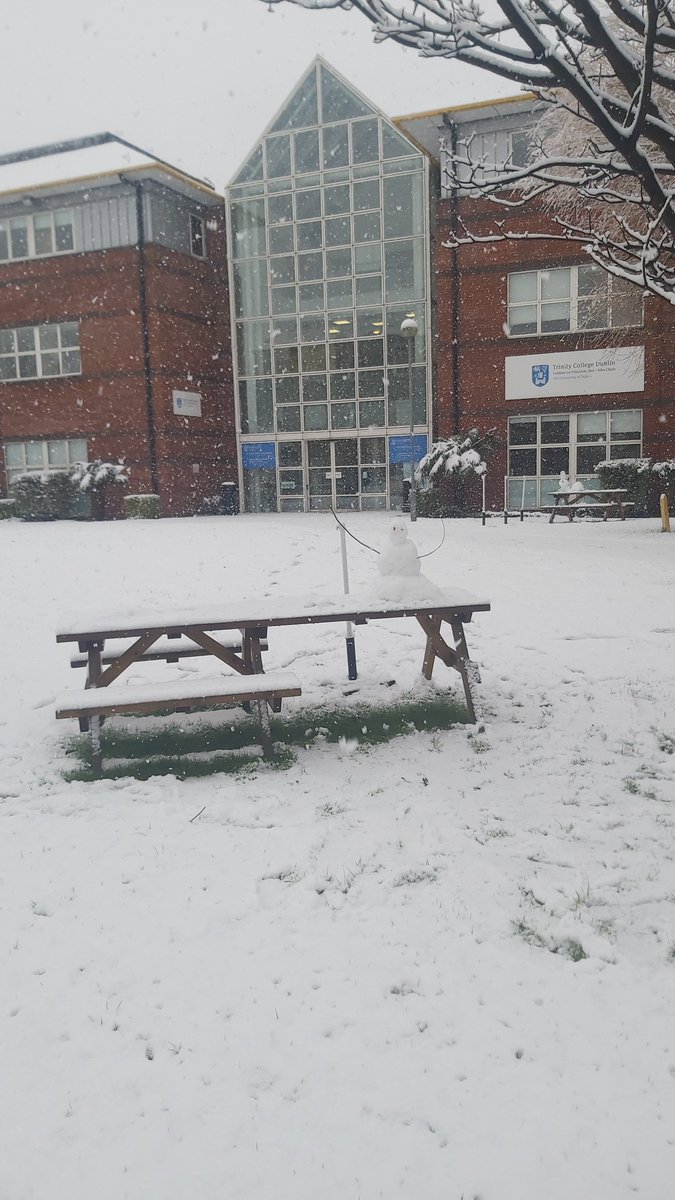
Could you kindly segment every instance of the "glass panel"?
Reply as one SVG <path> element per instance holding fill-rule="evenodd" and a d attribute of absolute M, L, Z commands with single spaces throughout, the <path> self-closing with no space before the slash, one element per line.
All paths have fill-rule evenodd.
<path fill-rule="evenodd" d="M 615 411 L 610 413 L 611 440 L 641 440 L 641 410 L 627 410 L 625 411 Z"/>
<path fill-rule="evenodd" d="M 359 397 L 366 398 L 373 397 L 384 396 L 384 374 L 382 370 L 359 371 L 358 390 Z"/>
<path fill-rule="evenodd" d="M 316 70 L 313 68 L 307 77 L 296 90 L 277 118 L 272 127 L 274 131 L 285 129 L 296 129 L 305 126 L 316 125 L 318 121 L 318 104 Z"/>
<path fill-rule="evenodd" d="M 265 259 L 254 259 L 243 262 L 233 264 L 235 300 L 235 310 L 238 316 L 256 316 L 266 314 L 268 309 L 267 265 Z"/>
<path fill-rule="evenodd" d="M 541 308 L 541 332 L 556 332 L 569 330 L 570 326 L 570 305 L 567 301 L 566 303 L 542 303 Z"/>
<path fill-rule="evenodd" d="M 352 125 L 352 162 L 357 163 L 372 162 L 379 159 L 379 152 L 378 119 L 374 117 L 363 121 L 355 121 Z"/>
<path fill-rule="evenodd" d="M 35 333 L 33 327 L 21 327 L 16 332 L 18 351 L 21 352 L 32 351 L 35 347 Z"/>
<path fill-rule="evenodd" d="M 287 134 L 266 138 L 265 143 L 266 165 L 266 173 L 269 178 L 276 178 L 291 175 L 291 159 L 290 138 Z"/>
<path fill-rule="evenodd" d="M 353 207 L 355 211 L 359 211 L 372 208 L 380 208 L 380 187 L 378 179 L 372 179 L 361 182 L 355 182 L 353 185 Z"/>
<path fill-rule="evenodd" d="M 326 246 L 343 245 L 350 243 L 351 239 L 350 218 L 347 216 L 333 218 L 324 222 L 325 234 L 325 242 Z"/>
<path fill-rule="evenodd" d="M 271 373 L 271 360 L 269 342 L 269 322 L 265 320 L 237 324 L 237 345 L 238 371 L 240 375 L 266 375 Z"/>
<path fill-rule="evenodd" d="M 13 357 L 2 357 L 0 360 L 0 379 L 7 380 L 15 379 L 17 376 L 17 368 L 16 359 Z"/>
<path fill-rule="evenodd" d="M 383 364 L 384 358 L 383 352 L 384 348 L 383 339 L 373 339 L 364 340 L 362 338 L 358 343 L 358 364 L 361 367 L 376 366 Z"/>
<path fill-rule="evenodd" d="M 345 438 L 337 440 L 333 443 L 334 449 L 334 459 L 336 467 L 350 466 L 358 464 L 358 440 L 355 438 Z"/>
<path fill-rule="evenodd" d="M 296 376 L 286 376 L 275 380 L 275 391 L 277 404 L 286 404 L 299 403 L 299 378 Z"/>
<path fill-rule="evenodd" d="M 35 251 L 36 255 L 49 254 L 53 253 L 53 246 L 52 223 L 51 214 L 47 213 L 43 214 L 36 214 L 33 219 Z"/>
<path fill-rule="evenodd" d="M 265 206 L 263 198 L 258 200 L 243 200 L 230 206 L 232 229 L 232 249 L 234 258 L 243 258 L 264 255 L 266 251 L 265 226 Z"/>
<path fill-rule="evenodd" d="M 325 170 L 336 167 L 347 167 L 349 150 L 348 143 L 348 128 L 346 124 L 325 127 L 322 131 L 323 155 L 323 166 Z"/>
<path fill-rule="evenodd" d="M 240 382 L 240 400 L 242 429 L 242 433 L 264 433 L 273 431 L 272 380 L 248 380 Z"/>
<path fill-rule="evenodd" d="M 603 442 L 606 440 L 607 424 L 606 413 L 602 412 L 589 412 L 577 414 L 577 439 L 584 442 L 593 441 Z"/>
<path fill-rule="evenodd" d="M 353 302 L 352 291 L 352 281 L 350 278 L 329 281 L 326 285 L 326 304 L 329 311 L 345 308 L 351 308 Z"/>
<path fill-rule="evenodd" d="M 355 302 L 357 306 L 377 304 L 382 302 L 382 275 L 369 275 L 367 276 L 361 276 L 356 279 L 356 295 Z"/>
<path fill-rule="evenodd" d="M 67 442 L 70 463 L 79 462 L 86 462 L 88 457 L 87 454 L 87 444 L 85 439 L 71 439 Z"/>
<path fill-rule="evenodd" d="M 349 118 L 370 115 L 371 110 L 355 93 L 339 80 L 325 65 L 321 64 L 319 68 L 320 72 L 321 86 L 322 118 L 323 122 L 341 120 Z"/>
<path fill-rule="evenodd" d="M 563 416 L 543 416 L 541 419 L 541 440 L 542 444 L 556 443 L 564 443 L 569 442 L 569 426 L 570 422 L 569 417 Z M 528 474 L 531 472 L 520 472 Z"/>
<path fill-rule="evenodd" d="M 527 164 L 530 145 L 530 136 L 527 130 L 513 130 L 510 135 L 510 148 L 511 152 L 510 156 L 511 164 L 516 167 L 521 167 Z"/>
<path fill-rule="evenodd" d="M 537 471 L 537 454 L 536 449 L 518 450 L 511 450 L 509 456 L 509 474 L 513 476 L 536 475 Z"/>
<path fill-rule="evenodd" d="M 325 375 L 318 375 L 302 378 L 303 404 L 321 403 L 327 401 L 327 381 Z"/>
<path fill-rule="evenodd" d="M 397 173 L 403 173 L 418 172 L 422 170 L 423 164 L 421 160 L 410 158 L 400 158 L 391 162 L 384 162 L 382 167 L 384 175 L 391 175 Z"/>
<path fill-rule="evenodd" d="M 345 166 L 330 170 L 323 171 L 323 182 L 325 186 L 330 186 L 335 184 L 348 183 L 350 178 L 350 172 L 349 168 Z"/>
<path fill-rule="evenodd" d="M 509 421 L 509 441 L 511 445 L 536 445 L 537 441 L 537 423 L 536 418 L 511 418 Z"/>
<path fill-rule="evenodd" d="M 384 179 L 383 187 L 384 237 L 389 238 L 408 237 L 424 232 L 423 191 L 423 178 L 419 175 L 404 175 Z"/>
<path fill-rule="evenodd" d="M 302 495 L 303 486 L 302 475 L 302 471 L 292 470 L 280 470 L 279 475 L 280 490 L 283 497 Z"/>
<path fill-rule="evenodd" d="M 615 328 L 636 326 L 643 325 L 643 295 L 641 289 L 637 288 L 618 278 L 612 278 L 610 287 L 611 307 L 611 326 Z"/>
<path fill-rule="evenodd" d="M 508 279 L 508 294 L 510 303 L 528 301 L 536 301 L 537 297 L 537 273 L 534 271 L 530 272 L 522 272 L 509 274 Z"/>
<path fill-rule="evenodd" d="M 342 312 L 333 314 L 332 318 L 329 322 L 329 327 L 328 331 L 330 340 L 337 339 L 353 339 L 353 320 L 352 313 Z"/>
<path fill-rule="evenodd" d="M 276 473 L 273 469 L 256 468 L 254 469 L 244 469 L 243 477 L 244 487 L 244 503 L 247 512 L 277 512 L 277 496 Z"/>
<path fill-rule="evenodd" d="M 356 377 L 354 371 L 350 372 L 336 373 L 330 375 L 330 395 L 332 401 L 348 399 L 355 397 L 356 393 Z"/>
<path fill-rule="evenodd" d="M 299 440 L 293 442 L 281 442 L 278 446 L 278 461 L 280 467 L 302 467 L 302 444 Z"/>
<path fill-rule="evenodd" d="M 24 456 L 24 448 L 23 443 L 13 443 L 11 442 L 6 444 L 5 451 L 6 464 L 8 468 L 20 469 L 24 467 L 25 463 Z"/>
<path fill-rule="evenodd" d="M 322 230 L 320 221 L 311 221 L 298 224 L 296 228 L 297 247 L 299 251 L 320 249 L 322 245 Z"/>
<path fill-rule="evenodd" d="M 376 427 L 383 427 L 385 424 L 385 409 L 384 400 L 379 401 L 361 401 L 359 404 L 359 420 L 361 428 Z"/>
<path fill-rule="evenodd" d="M 325 372 L 326 368 L 326 348 L 324 344 L 304 345 L 301 350 L 302 372 L 313 372 L 320 371 Z"/>
<path fill-rule="evenodd" d="M 519 334 L 520 335 L 537 332 L 537 305 L 533 303 L 530 305 L 523 305 L 509 308 L 509 333 L 513 335 Z"/>
<path fill-rule="evenodd" d="M 606 295 L 600 295 L 595 297 L 578 301 L 577 308 L 577 328 L 584 329 L 604 329 L 608 327 L 608 300 Z"/>
<path fill-rule="evenodd" d="M 56 326 L 53 325 L 49 326 L 42 326 L 38 328 L 38 337 L 41 350 L 47 350 L 58 349 L 58 334 Z"/>
<path fill-rule="evenodd" d="M 28 256 L 28 232 L 26 219 L 22 218 L 12 218 L 10 221 L 10 233 L 11 255 L 14 258 L 22 258 Z"/>
<path fill-rule="evenodd" d="M 285 283 L 291 283 L 295 282 L 295 261 L 293 256 L 281 256 L 271 259 L 270 264 L 270 281 L 272 284 Z"/>
<path fill-rule="evenodd" d="M 331 429 L 351 429 L 356 428 L 356 403 L 339 403 L 330 405 Z M 357 492 L 357 471 L 354 467 L 350 472 L 343 471 L 343 478 L 336 481 L 336 492 L 348 493 Z M 353 476 L 347 486 L 345 481 L 347 476 Z"/>
<path fill-rule="evenodd" d="M 540 272 L 541 288 L 541 296 L 542 300 L 565 299 L 570 297 L 570 268 L 560 268 Z"/>
<path fill-rule="evenodd" d="M 349 276 L 352 272 L 352 258 L 350 249 L 339 249 L 326 251 L 326 276 L 328 279 L 342 276 Z"/>
<path fill-rule="evenodd" d="M 370 310 L 362 310 L 357 315 L 357 332 L 359 337 L 366 336 L 382 336 L 383 330 L 383 315 L 382 308 L 378 307 Z"/>
<path fill-rule="evenodd" d="M 326 215 L 335 215 L 349 213 L 350 209 L 350 190 L 348 185 L 338 185 L 324 188 L 324 211 Z"/>
<path fill-rule="evenodd" d="M 321 252 L 312 252 L 298 256 L 298 276 L 300 281 L 317 280 L 323 278 L 323 256 Z"/>
<path fill-rule="evenodd" d="M 268 232 L 269 240 L 269 253 L 273 255 L 292 252 L 294 247 L 293 238 L 293 227 L 291 223 L 286 225 L 281 225 L 270 228 Z"/>
<path fill-rule="evenodd" d="M 280 375 L 287 374 L 293 375 L 297 374 L 299 369 L 298 362 L 298 350 L 296 346 L 288 346 L 274 349 L 274 361 L 275 373 Z"/>
<path fill-rule="evenodd" d="M 637 458 L 640 456 L 640 449 L 638 445 L 634 444 L 626 444 L 622 445 L 618 444 L 610 446 L 610 459 Z"/>
<path fill-rule="evenodd" d="M 354 242 L 375 242 L 379 241 L 381 235 L 380 222 L 380 216 L 379 212 L 368 212 L 364 213 L 357 213 L 354 217 Z"/>
<path fill-rule="evenodd" d="M 303 412 L 304 426 L 306 431 L 322 430 L 328 428 L 328 414 L 327 405 L 309 405 L 304 408 Z"/>
<path fill-rule="evenodd" d="M 311 190 L 297 192 L 295 196 L 296 219 L 300 221 L 316 218 L 321 216 L 321 193 L 319 189 L 309 189 Z"/>
<path fill-rule="evenodd" d="M 19 358 L 19 376 L 23 379 L 37 377 L 37 360 L 35 355 L 24 355 Z"/>
<path fill-rule="evenodd" d="M 385 121 L 383 121 L 382 136 L 382 158 L 389 159 L 410 155 L 414 148 L 402 135 Z"/>
<path fill-rule="evenodd" d="M 59 355 L 57 352 L 49 352 L 41 354 L 41 374 L 44 376 L 55 376 L 59 374 L 61 369 Z"/>
<path fill-rule="evenodd" d="M 48 461 L 49 465 L 55 467 L 66 467 L 68 464 L 67 443 L 64 441 L 48 441 L 47 445 Z"/>
<path fill-rule="evenodd" d="M 242 183 L 251 180 L 262 179 L 263 173 L 263 164 L 262 143 L 255 148 L 250 157 L 241 169 L 235 178 L 234 183 Z"/>
<path fill-rule="evenodd" d="M 73 218 L 71 211 L 62 211 L 56 213 L 54 218 L 55 226 L 55 245 L 57 251 L 65 252 L 74 249 L 74 243 Z"/>
<path fill-rule="evenodd" d="M 277 428 L 278 432 L 296 432 L 301 430 L 300 406 L 285 406 L 277 409 Z"/>
<path fill-rule="evenodd" d="M 579 266 L 577 269 L 578 283 L 578 295 L 586 297 L 597 295 L 599 293 L 607 293 L 607 289 L 608 278 L 606 273 L 599 267 L 593 264 Z"/>
<path fill-rule="evenodd" d="M 331 457 L 330 442 L 322 439 L 313 441 L 308 444 L 308 462 L 310 467 L 323 467 L 330 468 L 331 464 Z"/>
<path fill-rule="evenodd" d="M 409 375 L 413 393 L 413 418 L 414 424 L 426 424 L 426 370 L 422 367 L 413 367 L 410 372 L 406 369 L 394 369 L 388 371 L 389 391 L 388 402 L 389 424 L 397 426 L 410 426 Z"/>
<path fill-rule="evenodd" d="M 413 299 L 424 295 L 424 240 L 420 238 L 410 241 L 385 243 L 385 293 L 387 300 Z"/>
<path fill-rule="evenodd" d="M 299 287 L 299 307 L 301 312 L 308 312 L 321 311 L 324 307 L 324 290 L 322 284 L 306 284 Z"/>
<path fill-rule="evenodd" d="M 280 345 L 294 344 L 298 341 L 297 324 L 297 318 L 285 316 L 287 317 L 275 317 L 273 321 L 272 330 L 272 341 L 275 346 Z"/>
<path fill-rule="evenodd" d="M 403 364 L 408 362 L 410 339 L 400 333 L 400 329 L 402 321 L 413 315 L 418 323 L 418 335 L 413 339 L 412 352 L 412 362 L 423 363 L 425 359 L 424 305 L 417 303 L 413 305 L 397 308 L 388 308 L 386 314 L 387 346 L 388 362 Z"/>
<path fill-rule="evenodd" d="M 9 242 L 7 226 L 5 222 L 0 222 L 0 261 L 6 261 L 9 257 Z"/>
<path fill-rule="evenodd" d="M 569 474 L 569 446 L 561 446 L 553 448 L 546 448 L 541 450 L 541 466 L 540 470 L 542 475 L 559 475 L 562 470 Z M 529 470 L 525 473 L 531 473 Z"/>
<path fill-rule="evenodd" d="M 605 442 L 599 442 L 592 445 L 582 445 L 577 447 L 577 474 L 590 474 L 594 473 L 598 464 L 607 459 L 607 448 Z"/>
<path fill-rule="evenodd" d="M 351 342 L 336 342 L 331 344 L 329 348 L 329 365 L 331 370 L 349 370 L 354 368 L 354 344 Z"/>
<path fill-rule="evenodd" d="M 77 374 L 81 372 L 81 359 L 79 351 L 64 351 L 61 356 L 62 374 Z"/>
<path fill-rule="evenodd" d="M 361 469 L 361 490 L 365 492 L 372 492 L 381 493 L 386 491 L 386 466 L 374 467 L 370 466 Z"/>
<path fill-rule="evenodd" d="M 268 209 L 268 220 L 270 224 L 280 224 L 291 222 L 293 218 L 293 199 L 291 194 L 285 193 L 283 194 L 269 196 L 267 201 Z"/>
<path fill-rule="evenodd" d="M 275 314 L 282 314 L 291 313 L 296 311 L 296 289 L 293 287 L 280 287 L 272 289 L 272 312 Z"/>
<path fill-rule="evenodd" d="M 537 507 L 537 479 L 524 480 L 516 478 L 508 480 L 508 506 L 510 510 L 519 509 L 531 509 Z"/>
<path fill-rule="evenodd" d="M 320 166 L 319 137 L 317 128 L 294 134 L 295 168 L 295 174 L 303 174 L 318 171 Z"/>
<path fill-rule="evenodd" d="M 42 468 L 45 464 L 44 453 L 45 443 L 38 441 L 25 442 L 25 451 L 26 465 L 33 468 Z"/>
<path fill-rule="evenodd" d="M 76 322 L 69 323 L 64 323 L 59 326 L 60 338 L 62 347 L 79 347 L 79 328 Z"/>
<path fill-rule="evenodd" d="M 361 439 L 360 443 L 361 459 L 361 464 L 386 463 L 386 450 L 385 439 L 382 437 Z"/>
<path fill-rule="evenodd" d="M 15 347 L 15 339 L 13 330 L 0 330 L 0 353 L 14 353 Z"/>
<path fill-rule="evenodd" d="M 325 319 L 323 315 L 313 315 L 309 316 L 302 316 L 300 321 L 301 333 L 301 342 L 308 342 L 325 341 L 326 333 Z"/>

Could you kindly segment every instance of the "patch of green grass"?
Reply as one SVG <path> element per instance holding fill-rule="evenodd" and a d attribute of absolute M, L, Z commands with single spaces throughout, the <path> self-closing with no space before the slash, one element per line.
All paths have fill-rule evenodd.
<path fill-rule="evenodd" d="M 520 935 L 526 943 L 541 948 L 548 948 L 548 944 L 543 935 L 530 924 L 523 920 L 512 921 L 513 931 Z"/>
<path fill-rule="evenodd" d="M 182 726 L 173 718 L 155 728 L 136 731 L 128 725 L 104 725 L 101 736 L 104 765 L 100 777 L 110 779 L 128 777 L 146 779 L 154 775 L 170 775 L 183 779 L 222 773 L 232 774 L 253 773 L 260 768 L 287 769 L 296 761 L 295 748 L 305 748 L 320 742 L 357 741 L 360 749 L 386 743 L 403 734 L 444 730 L 468 722 L 468 715 L 463 705 L 447 695 L 434 699 L 402 701 L 390 706 L 357 706 L 305 710 L 285 716 L 271 716 L 271 729 L 276 753 L 266 761 L 260 757 L 258 719 L 237 713 L 233 718 L 230 714 L 220 724 L 203 722 Z M 67 752 L 79 761 L 79 765 L 65 774 L 67 781 L 88 781 L 92 779 L 90 736 L 83 734 L 69 740 L 65 747 Z"/>
<path fill-rule="evenodd" d="M 555 952 L 559 953 L 568 958 L 574 962 L 578 962 L 587 958 L 588 956 L 579 942 L 573 939 L 566 939 L 557 949 Z"/>
<path fill-rule="evenodd" d="M 675 737 L 664 733 L 658 733 L 657 736 L 658 745 L 660 750 L 670 755 L 675 754 Z"/>

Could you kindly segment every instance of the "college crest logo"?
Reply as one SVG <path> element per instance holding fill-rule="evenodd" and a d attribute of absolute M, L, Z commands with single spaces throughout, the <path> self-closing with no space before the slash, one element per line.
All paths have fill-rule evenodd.
<path fill-rule="evenodd" d="M 544 387 L 549 381 L 549 364 L 538 364 L 531 367 L 532 382 L 535 387 Z"/>

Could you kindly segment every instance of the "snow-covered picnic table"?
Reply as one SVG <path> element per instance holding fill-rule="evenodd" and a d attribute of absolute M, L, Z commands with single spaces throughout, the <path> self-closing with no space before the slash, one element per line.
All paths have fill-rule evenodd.
<path fill-rule="evenodd" d="M 87 688 L 106 688 L 135 663 L 153 656 L 152 647 L 162 639 L 162 655 L 170 661 L 188 654 L 202 653 L 213 657 L 243 676 L 264 672 L 262 655 L 269 628 L 280 626 L 301 626 L 332 622 L 364 625 L 372 620 L 414 617 L 427 637 L 421 671 L 430 680 L 436 658 L 460 673 L 471 720 L 476 720 L 470 684 L 480 678 L 470 658 L 463 629 L 475 612 L 490 610 L 490 603 L 457 588 L 442 594 L 430 584 L 428 596 L 421 581 L 414 598 L 382 599 L 371 596 L 307 595 L 274 599 L 267 598 L 208 604 L 198 608 L 181 608 L 152 611 L 121 609 L 115 613 L 85 614 L 65 619 L 58 626 L 56 641 L 77 643 L 81 653 L 87 656 Z M 112 639 L 124 639 L 124 645 L 107 654 L 104 645 Z M 449 645 L 442 633 L 443 624 L 449 624 L 453 636 Z M 239 632 L 236 642 L 217 635 L 229 630 Z"/>
<path fill-rule="evenodd" d="M 601 513 L 605 522 L 609 514 L 618 516 L 621 520 L 625 520 L 626 510 L 634 507 L 631 502 L 625 503 L 626 489 L 603 489 L 572 487 L 568 489 L 561 489 L 551 494 L 555 504 L 543 507 L 542 511 L 550 512 L 549 524 L 552 523 L 556 515 L 566 515 L 571 522 L 580 511 Z"/>

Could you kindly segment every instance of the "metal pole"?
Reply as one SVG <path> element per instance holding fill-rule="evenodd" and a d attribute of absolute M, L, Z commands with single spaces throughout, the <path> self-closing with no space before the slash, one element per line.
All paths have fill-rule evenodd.
<path fill-rule="evenodd" d="M 408 392 L 410 412 L 411 470 L 410 509 L 410 520 L 414 523 L 417 519 L 417 485 L 415 476 L 416 468 L 416 460 L 414 434 L 413 395 L 412 360 L 413 337 L 408 337 L 407 342 L 408 364 Z"/>
<path fill-rule="evenodd" d="M 349 620 L 346 624 L 346 644 L 348 671 L 348 679 L 352 681 L 357 679 L 357 670 L 355 646 L 355 641 L 352 624 Z M 344 594 L 349 595 L 349 582 L 345 530 L 340 526 L 338 526 L 340 535 Z"/>
<path fill-rule="evenodd" d="M 482 476 L 482 526 L 484 527 L 486 523 L 486 478 L 485 473 Z"/>

